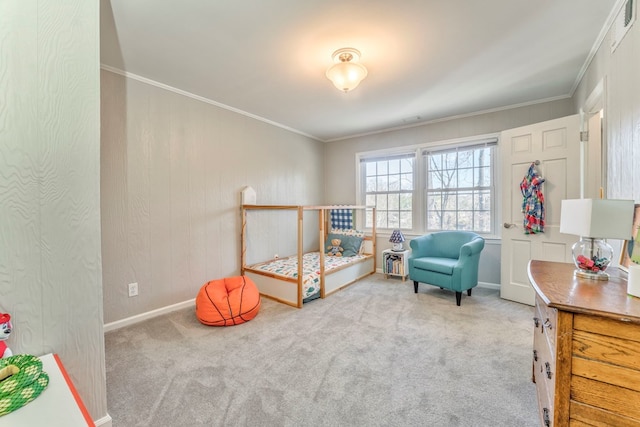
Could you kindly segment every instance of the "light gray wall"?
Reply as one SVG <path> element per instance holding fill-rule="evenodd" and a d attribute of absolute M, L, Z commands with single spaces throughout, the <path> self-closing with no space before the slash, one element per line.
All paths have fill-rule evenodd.
<path fill-rule="evenodd" d="M 321 204 L 323 200 L 323 144 L 319 142 L 231 111 L 131 78 L 104 69 L 101 73 L 102 84 L 101 199 L 102 205 L 104 317 L 107 324 L 195 298 L 200 288 L 207 280 L 240 274 L 240 192 L 247 184 L 256 190 L 258 204 Z M 253 237 L 252 244 L 291 240 L 274 230 L 260 230 L 260 238 Z M 128 298 L 127 283 L 139 283 L 139 297 Z"/>
<path fill-rule="evenodd" d="M 367 151 L 415 145 L 499 132 L 508 129 L 574 114 L 572 100 L 565 99 L 467 117 L 441 121 L 404 129 L 327 143 L 325 151 L 325 198 L 327 203 L 356 203 L 356 153 Z M 481 266 L 479 272 L 479 281 L 491 284 L 500 284 L 500 245 L 498 240 L 491 240 L 481 256 Z M 387 235 L 381 234 L 377 241 L 378 253 L 390 246 Z M 414 236 L 406 234 L 409 239 Z M 380 252 L 378 258 L 379 262 L 381 258 Z"/>
<path fill-rule="evenodd" d="M 609 33 L 597 52 L 578 88 L 574 97 L 576 112 L 585 105 L 586 100 L 600 82 L 604 82 L 604 139 L 607 146 L 607 159 L 606 164 L 607 174 L 606 185 L 608 198 L 625 198 L 640 201 L 640 167 L 635 163 L 640 163 L 640 25 L 637 14 L 636 21 L 613 54 L 609 47 Z"/>
<path fill-rule="evenodd" d="M 13 352 L 40 355 L 51 352 L 58 354 L 94 420 L 108 420 L 105 381 L 100 240 L 99 87 L 99 35 L 98 2 L 79 0 L 24 0 L 0 2 L 0 237 L 0 311 L 11 313 L 14 330 L 7 343 Z"/>

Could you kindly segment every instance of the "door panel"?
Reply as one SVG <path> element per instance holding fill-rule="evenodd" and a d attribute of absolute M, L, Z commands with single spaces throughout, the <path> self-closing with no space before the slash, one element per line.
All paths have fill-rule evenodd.
<path fill-rule="evenodd" d="M 534 306 L 534 292 L 529 283 L 527 273 L 527 266 L 530 259 L 565 262 L 572 262 L 571 247 L 578 237 L 559 233 L 561 199 L 579 198 L 580 174 L 579 116 L 575 115 L 502 132 L 500 142 L 503 166 L 502 214 L 505 226 L 502 230 L 501 297 Z M 519 185 L 527 173 L 529 168 L 534 161 L 540 161 L 535 170 L 546 180 L 542 186 L 545 212 L 545 227 L 543 233 L 531 235 L 524 234 L 524 225 L 522 207 L 523 197 Z"/>

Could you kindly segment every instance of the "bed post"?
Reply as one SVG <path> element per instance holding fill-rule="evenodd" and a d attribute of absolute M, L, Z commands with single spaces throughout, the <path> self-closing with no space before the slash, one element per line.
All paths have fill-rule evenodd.
<path fill-rule="evenodd" d="M 325 297 L 325 254 L 326 248 L 324 247 L 325 237 L 325 209 L 321 208 L 319 211 L 319 229 L 318 234 L 320 251 L 319 252 L 319 259 L 320 281 L 320 296 L 323 300 Z"/>
<path fill-rule="evenodd" d="M 246 210 L 242 204 L 241 206 L 241 275 L 245 275 L 246 261 Z"/>
<path fill-rule="evenodd" d="M 298 293 L 297 291 L 298 296 L 297 307 L 302 309 L 303 301 L 303 279 L 304 281 L 303 272 L 303 230 L 304 232 L 303 221 L 304 215 L 302 206 L 298 206 L 297 210 L 298 212 L 298 240 L 297 244 L 298 270 Z"/>

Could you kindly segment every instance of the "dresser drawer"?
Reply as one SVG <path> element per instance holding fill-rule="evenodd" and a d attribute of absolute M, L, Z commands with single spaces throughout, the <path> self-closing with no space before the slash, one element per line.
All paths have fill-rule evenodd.
<path fill-rule="evenodd" d="M 558 313 L 557 309 L 549 307 L 538 297 L 536 299 L 536 313 L 534 319 L 535 332 L 544 334 L 550 342 L 552 352 L 555 353 L 556 345 L 556 333 Z"/>
<path fill-rule="evenodd" d="M 640 329 L 637 324 L 581 314 L 575 314 L 574 319 L 574 330 L 572 340 L 572 364 L 571 393 L 572 405 L 577 408 L 572 418 L 583 419 L 587 416 L 584 407 L 589 409 L 589 415 L 598 420 L 610 420 L 604 425 L 627 426 L 618 419 L 613 421 L 614 414 L 635 425 L 640 425 L 640 407 L 634 402 L 640 402 Z"/>
<path fill-rule="evenodd" d="M 539 405 L 539 410 L 541 426 L 552 426 L 554 418 L 554 409 L 556 382 L 556 356 L 555 342 L 557 313 L 554 309 L 550 309 L 541 301 L 537 301 L 534 318 L 534 334 L 533 373 Z"/>
<path fill-rule="evenodd" d="M 624 322 L 617 320 L 583 314 L 574 314 L 574 330 L 580 330 L 617 338 L 633 342 L 640 342 L 640 324 L 628 322 Z"/>
<path fill-rule="evenodd" d="M 539 414 L 540 425 L 544 427 L 553 427 L 553 401 L 549 399 L 549 395 L 543 389 L 545 385 L 536 383 L 537 395 Z"/>
<path fill-rule="evenodd" d="M 547 379 L 544 369 L 545 363 L 545 356 L 538 355 L 537 360 L 534 359 L 534 378 L 536 385 L 536 391 L 538 404 L 540 424 L 542 426 L 548 427 L 553 425 L 552 421 L 554 414 L 554 381 Z"/>

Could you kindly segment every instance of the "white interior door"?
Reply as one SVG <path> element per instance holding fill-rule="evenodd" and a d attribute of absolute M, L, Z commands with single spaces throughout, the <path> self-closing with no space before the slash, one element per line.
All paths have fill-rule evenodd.
<path fill-rule="evenodd" d="M 604 190 L 602 187 L 602 160 L 603 158 L 602 151 L 601 115 L 599 111 L 588 117 L 588 140 L 584 148 L 585 156 L 585 182 L 584 197 L 597 199 L 603 197 Z"/>
<path fill-rule="evenodd" d="M 501 251 L 501 297 L 534 306 L 534 292 L 528 280 L 527 266 L 530 259 L 565 262 L 572 262 L 571 247 L 578 237 L 559 233 L 561 200 L 580 198 L 580 115 L 575 115 L 501 132 L 500 142 L 502 161 L 502 217 L 503 221 Z M 525 234 L 522 207 L 523 198 L 520 188 L 520 184 L 527 173 L 530 166 L 534 161 L 540 161 L 535 170 L 545 179 L 542 189 L 544 198 L 545 218 L 544 232 L 539 234 Z"/>

